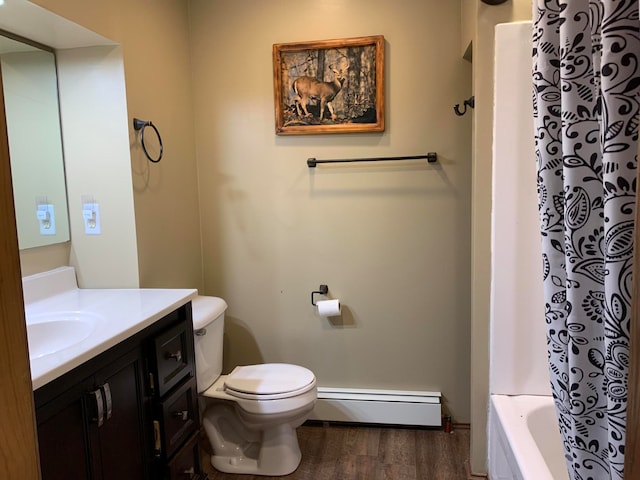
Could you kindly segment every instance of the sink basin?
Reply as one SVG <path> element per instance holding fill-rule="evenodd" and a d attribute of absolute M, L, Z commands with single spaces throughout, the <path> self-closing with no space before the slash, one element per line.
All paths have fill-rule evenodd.
<path fill-rule="evenodd" d="M 29 356 L 31 360 L 36 359 L 68 349 L 88 338 L 96 329 L 101 322 L 102 317 L 93 313 L 68 311 L 64 312 L 46 313 L 27 316 L 27 329 Z"/>

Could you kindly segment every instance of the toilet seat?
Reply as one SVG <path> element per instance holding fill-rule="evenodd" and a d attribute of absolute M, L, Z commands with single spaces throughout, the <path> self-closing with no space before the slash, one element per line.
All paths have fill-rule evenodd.
<path fill-rule="evenodd" d="M 266 364 L 243 366 L 236 367 L 224 380 L 224 389 L 226 393 L 234 397 L 250 400 L 273 400 L 289 398 L 306 393 L 315 387 L 315 376 L 311 371 L 301 366 L 280 363 L 276 364 Z"/>

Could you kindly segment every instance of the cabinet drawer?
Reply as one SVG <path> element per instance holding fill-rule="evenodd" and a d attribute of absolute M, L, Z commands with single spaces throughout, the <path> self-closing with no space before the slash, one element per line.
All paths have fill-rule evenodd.
<path fill-rule="evenodd" d="M 201 472 L 198 443 L 200 436 L 199 432 L 192 436 L 192 437 L 182 449 L 180 449 L 168 465 L 168 480 L 205 480 L 209 477 Z"/>
<path fill-rule="evenodd" d="M 159 396 L 164 396 L 169 390 L 182 381 L 185 376 L 189 375 L 194 376 L 193 353 L 193 335 L 190 322 L 181 322 L 181 323 L 155 337 L 154 342 L 154 364 L 156 386 Z"/>
<path fill-rule="evenodd" d="M 167 397 L 167 398 L 160 402 L 160 409 L 162 417 L 162 426 L 163 444 L 166 456 L 170 457 L 184 442 L 189 437 L 198 429 L 197 391 L 195 378 L 190 378 Z"/>

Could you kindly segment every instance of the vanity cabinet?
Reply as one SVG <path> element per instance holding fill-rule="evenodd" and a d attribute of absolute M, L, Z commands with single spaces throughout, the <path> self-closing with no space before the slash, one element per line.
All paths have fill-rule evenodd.
<path fill-rule="evenodd" d="M 189 302 L 137 334 L 35 391 L 36 413 L 42 480 L 99 479 L 103 480 L 180 479 L 204 479 L 200 469 L 197 440 L 200 432 L 195 377 L 191 307 Z M 188 456 L 184 450 L 196 453 Z"/>
<path fill-rule="evenodd" d="M 134 349 L 116 358 L 109 364 L 71 385 L 56 399 L 37 408 L 38 435 L 42 476 L 44 480 L 104 478 L 139 479 L 145 478 L 143 427 L 143 401 L 139 385 L 142 363 L 139 349 Z"/>
<path fill-rule="evenodd" d="M 164 330 L 145 343 L 147 349 L 145 355 L 148 362 L 147 373 L 147 392 L 151 398 L 151 422 L 153 426 L 153 447 L 154 457 L 152 479 L 180 480 L 206 478 L 200 471 L 199 455 L 185 456 L 180 448 L 196 449 L 200 431 L 195 370 L 195 359 L 192 320 L 188 322 L 174 322 L 173 326 Z"/>
<path fill-rule="evenodd" d="M 48 480 L 66 479 L 71 480 L 81 480 L 92 477 L 89 460 L 86 455 L 84 394 L 93 386 L 87 382 L 75 385 L 58 397 L 55 404 L 47 404 L 37 409 L 38 433 L 40 464 L 43 479 Z M 72 467 L 66 462 L 71 462 Z"/>

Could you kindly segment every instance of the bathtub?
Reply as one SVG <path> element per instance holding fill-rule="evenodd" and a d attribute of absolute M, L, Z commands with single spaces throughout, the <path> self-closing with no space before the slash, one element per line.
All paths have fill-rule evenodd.
<path fill-rule="evenodd" d="M 512 396 L 506 395 L 491 395 L 489 418 L 489 472 L 491 480 L 565 480 L 569 479 L 552 397 L 525 395 Z"/>

